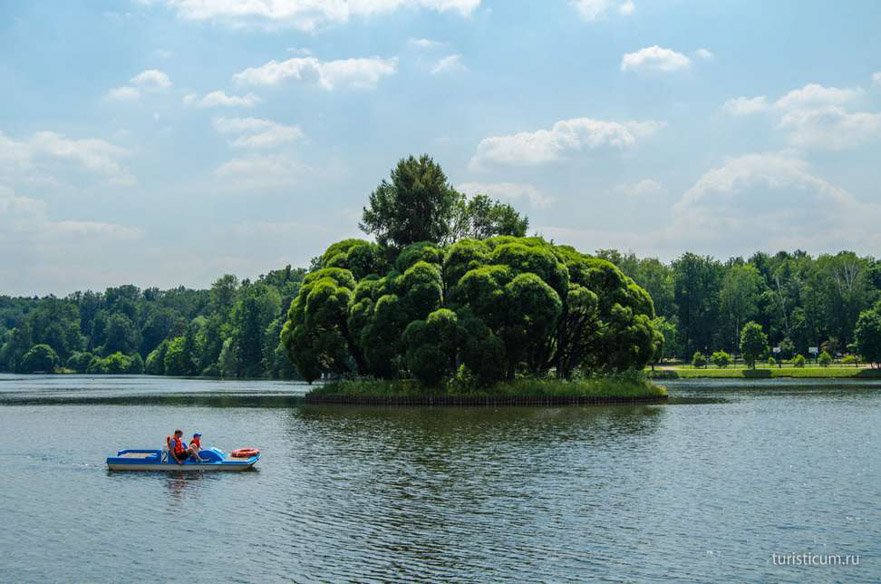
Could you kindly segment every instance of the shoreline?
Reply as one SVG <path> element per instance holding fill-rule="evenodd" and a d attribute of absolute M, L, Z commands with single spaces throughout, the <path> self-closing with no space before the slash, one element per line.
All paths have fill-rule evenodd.
<path fill-rule="evenodd" d="M 648 378 L 654 380 L 697 379 L 864 379 L 881 379 L 881 369 L 877 369 L 862 367 L 809 367 L 801 368 L 787 367 L 777 368 L 762 367 L 756 369 L 734 368 L 709 368 L 705 369 L 683 368 L 658 369 L 644 372 Z"/>

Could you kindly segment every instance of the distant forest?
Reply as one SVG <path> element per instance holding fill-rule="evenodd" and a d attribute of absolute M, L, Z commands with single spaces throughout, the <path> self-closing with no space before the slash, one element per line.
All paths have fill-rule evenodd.
<path fill-rule="evenodd" d="M 0 370 L 8 372 L 51 371 L 58 368 L 85 373 L 144 373 L 157 375 L 294 378 L 298 376 L 278 338 L 291 301 L 297 294 L 307 269 L 286 267 L 249 281 L 225 274 L 207 290 L 139 288 L 130 284 L 97 292 L 78 292 L 65 297 L 31 298 L 0 296 Z M 747 259 L 733 258 L 726 261 L 687 253 L 669 264 L 613 250 L 599 250 L 596 255 L 611 261 L 651 294 L 665 340 L 664 357 L 689 358 L 694 352 L 737 351 L 742 325 L 753 320 L 763 327 L 772 346 L 781 347 L 783 359 L 817 346 L 833 355 L 850 352 L 859 313 L 879 304 L 881 297 L 881 261 L 847 252 L 815 257 L 803 252 L 758 253 Z"/>
<path fill-rule="evenodd" d="M 50 371 L 60 368 L 82 373 L 146 373 L 155 375 L 296 378 L 296 373 L 278 338 L 290 303 L 296 295 L 307 270 L 288 267 L 249 281 L 228 274 L 220 278 L 207 290 L 195 290 L 182 287 L 163 291 L 156 288 L 141 289 L 132 285 L 109 288 L 103 292 L 77 292 L 66 297 L 22 298 L 0 297 L 0 370 L 8 372 Z"/>

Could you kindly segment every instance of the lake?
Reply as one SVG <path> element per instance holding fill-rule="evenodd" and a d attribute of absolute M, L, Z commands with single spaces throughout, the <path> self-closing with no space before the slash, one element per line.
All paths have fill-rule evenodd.
<path fill-rule="evenodd" d="M 881 580 L 881 384 L 866 381 L 668 381 L 671 399 L 668 405 L 552 408 L 403 408 L 300 405 L 298 398 L 307 386 L 287 382 L 186 380 L 169 378 L 0 375 L 0 550 L 0 582 L 230 581 L 235 582 L 321 581 L 566 582 L 876 582 Z M 255 472 L 193 476 L 107 472 L 103 458 L 120 448 L 159 447 L 174 428 L 204 433 L 203 443 L 226 449 L 255 445 L 265 453 Z M 859 555 L 858 566 L 781 565 L 774 554 Z"/>

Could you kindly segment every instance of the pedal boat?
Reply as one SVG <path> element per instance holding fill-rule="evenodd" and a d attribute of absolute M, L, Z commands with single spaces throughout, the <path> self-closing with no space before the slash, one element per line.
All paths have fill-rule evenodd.
<path fill-rule="evenodd" d="M 227 471 L 232 472 L 250 470 L 261 457 L 260 453 L 246 458 L 233 457 L 216 448 L 211 448 L 200 451 L 201 461 L 197 461 L 190 457 L 184 463 L 179 463 L 164 450 L 140 449 L 119 450 L 115 456 L 107 457 L 106 462 L 109 470 L 116 471 L 194 472 L 215 471 Z"/>

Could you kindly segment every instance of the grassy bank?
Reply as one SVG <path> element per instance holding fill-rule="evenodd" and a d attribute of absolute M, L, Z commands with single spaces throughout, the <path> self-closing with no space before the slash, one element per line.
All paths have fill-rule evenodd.
<path fill-rule="evenodd" d="M 357 398 L 409 398 L 457 396 L 473 398 L 533 399 L 548 398 L 580 398 L 634 400 L 662 398 L 667 395 L 666 389 L 654 383 L 643 375 L 618 375 L 577 380 L 537 379 L 521 379 L 499 383 L 489 388 L 465 391 L 454 387 L 426 388 L 411 380 L 347 380 L 332 382 L 313 388 L 307 395 L 315 398 L 334 396 Z"/>
<path fill-rule="evenodd" d="M 854 378 L 881 378 L 881 369 L 846 366 L 814 367 L 759 367 L 755 369 L 750 369 L 741 367 L 717 368 L 711 367 L 705 368 L 683 367 L 658 368 L 654 371 L 647 371 L 646 374 L 652 379 L 695 379 L 712 378 L 731 379 L 754 378 L 812 378 L 821 379 Z"/>

